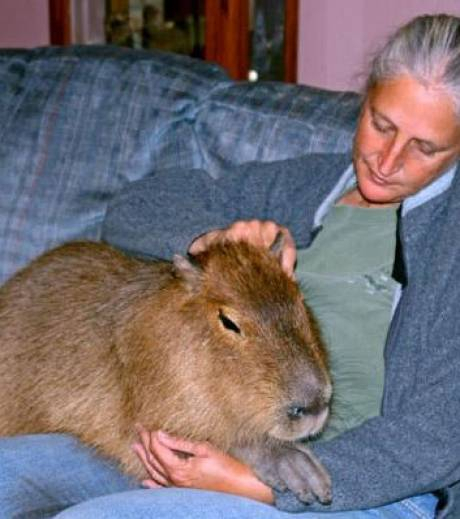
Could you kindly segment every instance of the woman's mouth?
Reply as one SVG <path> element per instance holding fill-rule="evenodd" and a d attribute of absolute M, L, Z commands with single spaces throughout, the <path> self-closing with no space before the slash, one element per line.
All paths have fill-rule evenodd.
<path fill-rule="evenodd" d="M 384 187 L 389 185 L 390 183 L 386 177 L 383 177 L 379 174 L 376 171 L 367 161 L 364 161 L 365 164 L 368 172 L 369 179 L 376 185 Z"/>
<path fill-rule="evenodd" d="M 381 177 L 371 170 L 370 171 L 370 176 L 372 181 L 376 184 L 381 186 L 385 186 L 388 185 L 388 181 L 384 178 Z"/>

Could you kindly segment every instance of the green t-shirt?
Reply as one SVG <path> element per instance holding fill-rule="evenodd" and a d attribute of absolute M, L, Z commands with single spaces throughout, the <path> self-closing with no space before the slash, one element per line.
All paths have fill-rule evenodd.
<path fill-rule="evenodd" d="M 368 418 L 379 414 L 383 388 L 384 367 L 383 356 L 384 345 L 390 321 L 394 294 L 397 284 L 391 277 L 394 258 L 396 231 L 396 208 L 371 209 L 342 205 L 331 208 L 323 223 L 323 228 L 309 248 L 305 250 L 299 250 L 296 274 L 308 304 L 318 319 L 330 357 L 334 386 L 334 396 L 329 423 L 319 440 L 328 439 L 343 431 L 359 424 Z"/>

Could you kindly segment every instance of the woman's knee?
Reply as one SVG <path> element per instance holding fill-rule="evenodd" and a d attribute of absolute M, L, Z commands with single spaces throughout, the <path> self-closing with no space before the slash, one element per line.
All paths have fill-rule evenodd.
<path fill-rule="evenodd" d="M 214 519 L 218 517 L 222 519 L 240 519 L 244 517 L 271 519 L 278 519 L 287 516 L 273 507 L 252 500 L 222 493 L 188 489 L 168 488 L 155 490 L 141 490 L 121 493 L 94 499 L 71 508 L 58 515 L 55 519 L 81 519 L 91 517 L 97 517 L 101 519 L 133 518 L 140 519 L 169 519 L 173 517 L 177 519 Z"/>

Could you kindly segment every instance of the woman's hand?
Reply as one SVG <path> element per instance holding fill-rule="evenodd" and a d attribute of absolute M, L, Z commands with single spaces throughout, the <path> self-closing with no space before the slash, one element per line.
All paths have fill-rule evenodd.
<path fill-rule="evenodd" d="M 247 241 L 257 246 L 268 248 L 273 244 L 278 232 L 282 232 L 284 236 L 284 244 L 281 253 L 281 263 L 282 267 L 289 276 L 293 277 L 294 268 L 296 260 L 296 248 L 294 240 L 290 232 L 287 228 L 272 221 L 252 220 L 245 221 L 241 220 L 234 223 L 227 228 L 214 230 L 206 233 L 200 236 L 193 241 L 189 248 L 190 254 L 196 254 L 206 249 L 212 243 L 219 240 Z"/>
<path fill-rule="evenodd" d="M 259 480 L 249 467 L 232 457 L 216 449 L 206 442 L 198 443 L 172 437 L 162 432 L 148 432 L 142 426 L 137 426 L 140 442 L 134 444 L 133 448 L 152 479 L 143 481 L 143 485 L 149 488 L 154 488 L 171 486 L 218 491 L 244 496 L 267 503 L 273 503 L 273 495 L 271 489 Z"/>

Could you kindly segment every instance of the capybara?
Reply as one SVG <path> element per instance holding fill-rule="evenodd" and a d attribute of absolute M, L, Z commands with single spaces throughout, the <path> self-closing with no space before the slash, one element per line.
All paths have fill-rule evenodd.
<path fill-rule="evenodd" d="M 303 501 L 318 499 L 325 502 L 330 499 L 330 477 L 306 446 L 295 441 L 319 433 L 327 418 L 332 390 L 326 353 L 317 327 L 296 283 L 281 269 L 279 258 L 281 236 L 268 251 L 242 242 L 218 242 L 194 257 L 174 256 L 173 261 L 146 261 L 124 255 L 106 244 L 83 241 L 68 243 L 42 255 L 8 281 L 0 290 L 0 435 L 15 435 L 25 433 L 58 432 L 71 433 L 106 456 L 116 459 L 124 471 L 141 479 L 145 473 L 131 446 L 136 437 L 135 424 L 194 440 L 206 440 L 250 464 L 264 481 L 279 488 L 290 487 Z"/>

